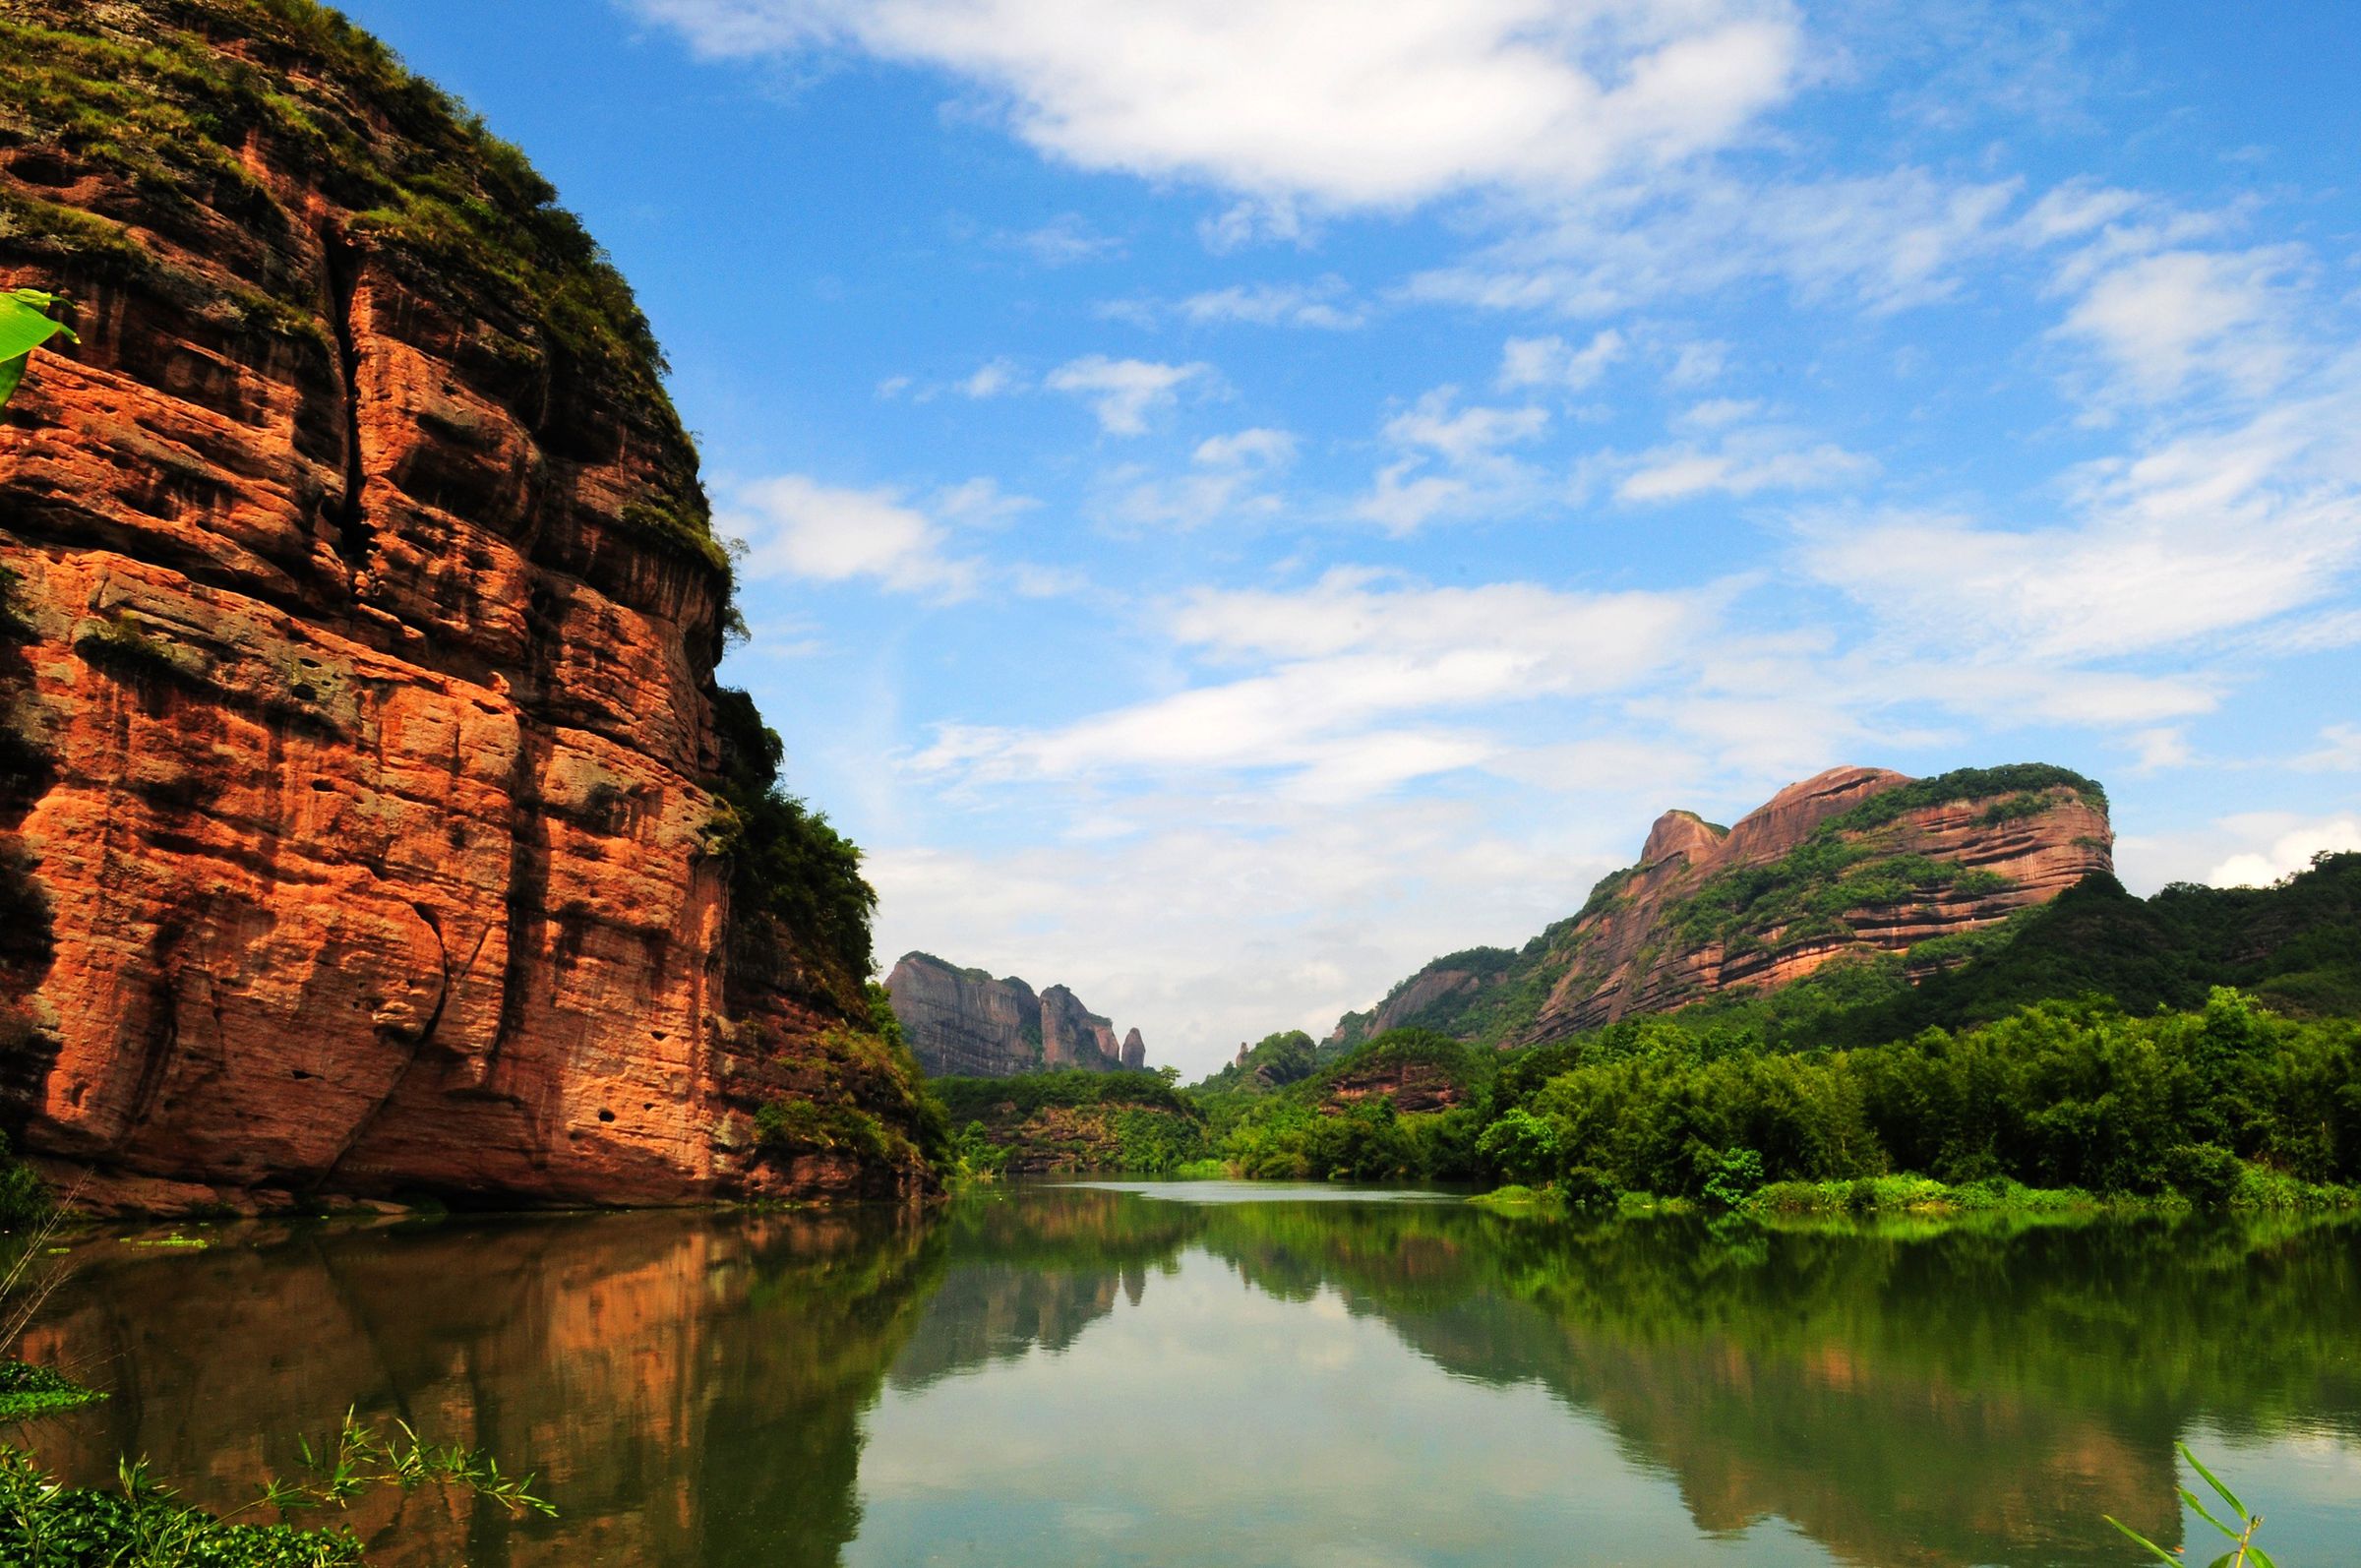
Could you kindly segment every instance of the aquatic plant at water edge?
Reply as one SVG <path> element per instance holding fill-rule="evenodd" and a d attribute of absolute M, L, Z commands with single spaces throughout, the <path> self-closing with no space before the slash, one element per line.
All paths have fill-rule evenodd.
<path fill-rule="evenodd" d="M 301 1514 L 341 1508 L 382 1486 L 447 1485 L 515 1515 L 555 1516 L 554 1506 L 531 1491 L 533 1477 L 511 1478 L 488 1453 L 424 1440 L 404 1421 L 390 1435 L 347 1412 L 337 1434 L 317 1448 L 303 1440 L 298 1474 L 266 1478 L 254 1500 L 221 1516 L 178 1502 L 174 1490 L 154 1480 L 145 1460 L 120 1463 L 116 1491 L 60 1486 L 46 1476 L 29 1453 L 0 1444 L 0 1559 L 27 1568 L 77 1568 L 86 1564 L 217 1565 L 221 1568 L 324 1568 L 362 1561 L 362 1542 L 340 1527 L 302 1531 L 288 1522 Z M 273 1526 L 239 1522 L 240 1515 L 273 1510 L 280 1520 Z"/>
<path fill-rule="evenodd" d="M 80 1408 L 107 1399 L 106 1393 L 84 1386 L 46 1367 L 14 1360 L 0 1360 L 0 1422 L 19 1420 L 34 1416 Z"/>
<path fill-rule="evenodd" d="M 2233 1543 L 2232 1548 L 2213 1560 L 2212 1568 L 2243 1568 L 2251 1562 L 2257 1568 L 2276 1568 L 2271 1556 L 2252 1541 L 2263 1522 L 2261 1514 L 2251 1514 L 2241 1500 L 2197 1458 L 2184 1442 L 2175 1445 L 2182 1457 L 2226 1504 L 2239 1524 L 2237 1529 L 2217 1518 L 2195 1492 L 2183 1486 L 2178 1493 L 2192 1511 Z M 2111 1516 L 2104 1516 L 2111 1526 L 2163 1562 L 2178 1564 L 2185 1560 L 2182 1553 L 2165 1549 Z"/>

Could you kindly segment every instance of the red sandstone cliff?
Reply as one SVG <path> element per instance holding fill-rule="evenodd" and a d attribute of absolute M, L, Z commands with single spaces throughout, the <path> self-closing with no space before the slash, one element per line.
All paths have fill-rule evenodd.
<path fill-rule="evenodd" d="M 272 1203 L 303 1192 L 431 1193 L 473 1199 L 651 1202 L 743 1192 L 911 1192 L 929 1179 L 910 1143 L 907 1074 L 842 1026 L 860 1011 L 859 979 L 734 898 L 714 680 L 729 575 L 705 529 L 695 453 L 656 379 L 660 362 L 629 292 L 526 166 L 329 12 L 217 0 L 0 0 L 0 286 L 38 282 L 74 298 L 81 348 L 39 357 L 0 428 L 0 563 L 9 571 L 0 819 L 10 934 L 0 948 L 0 1085 L 12 1129 L 53 1169 L 90 1172 L 101 1201 Z M 882 1161 L 830 1146 L 756 1150 L 751 1112 L 796 1094 L 860 1108 L 899 1152 Z"/>
<path fill-rule="evenodd" d="M 1789 786 L 1726 830 L 1678 810 L 1658 818 L 1635 865 L 1602 881 L 1583 911 L 1516 952 L 1479 948 L 1436 961 L 1401 983 L 1371 1013 L 1348 1015 L 1333 1038 L 1348 1043 L 1412 1024 L 1504 1045 L 1551 1039 L 1638 1012 L 1659 1011 L 1725 991 L 1781 987 L 1848 952 L 1910 953 L 1931 938 L 1984 927 L 2048 900 L 2089 874 L 2111 871 L 2112 834 L 2098 786 L 2061 769 L 2028 765 L 1915 780 L 1882 769 L 1842 767 Z"/>

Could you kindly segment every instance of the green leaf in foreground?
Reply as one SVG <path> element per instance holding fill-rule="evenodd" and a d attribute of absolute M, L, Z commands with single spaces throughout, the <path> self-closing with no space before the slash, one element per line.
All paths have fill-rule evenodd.
<path fill-rule="evenodd" d="M 2216 1478 L 2195 1455 L 2184 1442 L 2175 1445 L 2183 1457 L 2190 1465 L 2237 1514 L 2243 1520 L 2247 1521 L 2250 1531 L 2255 1518 L 2239 1498 Z M 2224 1532 L 2235 1537 L 2237 1532 Z"/>
<path fill-rule="evenodd" d="M 5 404 L 23 379 L 30 352 L 61 335 L 69 342 L 80 341 L 72 330 L 48 315 L 63 297 L 27 287 L 0 293 L 0 404 Z"/>
<path fill-rule="evenodd" d="M 2105 1520 L 2120 1533 L 2163 1561 L 2178 1564 L 2181 1560 L 2178 1556 L 2153 1542 L 2110 1515 L 2104 1515 Z"/>

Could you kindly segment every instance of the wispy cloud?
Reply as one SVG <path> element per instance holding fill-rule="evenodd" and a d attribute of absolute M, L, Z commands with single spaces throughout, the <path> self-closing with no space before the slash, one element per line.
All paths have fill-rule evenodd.
<path fill-rule="evenodd" d="M 1146 433 L 1148 414 L 1175 401 L 1177 390 L 1185 384 L 1211 380 L 1211 367 L 1203 363 L 1170 364 L 1094 354 L 1071 360 L 1052 371 L 1043 383 L 1048 390 L 1078 395 L 1090 403 L 1103 431 L 1111 435 L 1135 436 Z"/>
<path fill-rule="evenodd" d="M 1385 421 L 1383 438 L 1398 454 L 1379 468 L 1369 490 L 1352 504 L 1351 513 L 1397 534 L 1408 534 L 1433 519 L 1498 514 L 1534 505 L 1545 490 L 1541 471 L 1511 455 L 1509 449 L 1537 441 L 1550 422 L 1547 410 L 1537 406 L 1460 405 L 1457 387 L 1434 388 Z"/>
<path fill-rule="evenodd" d="M 1188 468 L 1179 474 L 1158 474 L 1140 465 L 1126 465 L 1106 475 L 1101 513 L 1109 522 L 1127 528 L 1190 529 L 1230 518 L 1268 519 L 1282 514 L 1283 502 L 1268 486 L 1295 461 L 1298 441 L 1290 432 L 1258 426 L 1203 440 L 1192 452 Z"/>
<path fill-rule="evenodd" d="M 1175 307 L 1181 318 L 1199 324 L 1228 322 L 1350 331 L 1367 324 L 1367 310 L 1351 301 L 1351 290 L 1342 278 L 1331 273 L 1308 283 L 1263 283 L 1237 285 L 1187 296 Z"/>

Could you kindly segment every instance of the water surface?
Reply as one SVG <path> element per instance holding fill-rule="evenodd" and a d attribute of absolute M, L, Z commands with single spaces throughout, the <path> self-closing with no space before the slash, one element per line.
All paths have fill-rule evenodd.
<path fill-rule="evenodd" d="M 528 1523 L 430 1495 L 378 1499 L 353 1518 L 385 1564 L 559 1565 L 1238 1565 L 2132 1563 L 2100 1516 L 2111 1512 L 2169 1545 L 2183 1540 L 2173 1441 L 2188 1439 L 2270 1519 L 2263 1538 L 2285 1567 L 2361 1562 L 2361 1227 L 2133 1224 L 1841 1234 L 1717 1234 L 1683 1220 L 1557 1224 L 1496 1216 L 1440 1195 L 1221 1183 L 1021 1185 L 936 1216 L 636 1214 L 521 1221 L 224 1228 L 203 1251 L 85 1239 L 33 1348 L 116 1393 L 109 1405 L 36 1424 L 30 1437 L 54 1468 L 92 1480 L 141 1452 L 192 1500 L 230 1505 L 351 1404 L 537 1470 L 562 1518 Z"/>

